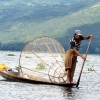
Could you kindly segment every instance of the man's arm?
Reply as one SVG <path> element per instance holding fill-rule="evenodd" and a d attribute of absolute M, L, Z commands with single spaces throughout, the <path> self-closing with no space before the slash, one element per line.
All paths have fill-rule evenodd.
<path fill-rule="evenodd" d="M 79 56 L 84 60 L 86 60 L 86 56 L 85 58 L 81 53 L 80 55 L 79 50 L 78 52 L 75 46 L 73 49 L 75 53 Z"/>
<path fill-rule="evenodd" d="M 94 35 L 88 35 L 90 36 L 85 36 L 83 37 L 85 40 L 90 38 L 94 38 Z"/>

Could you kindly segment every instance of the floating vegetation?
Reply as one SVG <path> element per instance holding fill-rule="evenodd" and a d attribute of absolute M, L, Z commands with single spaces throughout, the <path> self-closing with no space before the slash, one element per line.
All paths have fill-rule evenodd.
<path fill-rule="evenodd" d="M 38 65 L 37 63 L 36 69 L 40 70 L 45 69 L 45 63 L 44 65 L 41 61 Z"/>
<path fill-rule="evenodd" d="M 96 71 L 93 69 L 93 65 L 92 68 L 88 68 L 88 71 Z"/>
<path fill-rule="evenodd" d="M 7 56 L 16 56 L 13 54 L 7 54 Z"/>
<path fill-rule="evenodd" d="M 17 65 L 15 69 L 18 71 L 20 71 L 21 68 L 18 64 L 18 67 Z"/>
<path fill-rule="evenodd" d="M 24 58 L 32 58 L 28 56 L 27 56 Z"/>

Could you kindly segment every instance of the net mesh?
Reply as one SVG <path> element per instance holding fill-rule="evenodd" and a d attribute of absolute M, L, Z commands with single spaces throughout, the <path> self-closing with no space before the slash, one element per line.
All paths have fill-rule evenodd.
<path fill-rule="evenodd" d="M 29 79 L 36 80 L 50 82 L 56 82 L 58 83 L 66 81 L 65 69 L 64 65 L 64 61 L 65 51 L 63 47 L 56 39 L 49 37 L 40 37 L 38 38 L 37 38 L 33 40 L 26 44 L 24 48 L 22 49 L 19 60 L 19 64 L 21 68 L 21 71 L 26 78 L 31 78 Z"/>

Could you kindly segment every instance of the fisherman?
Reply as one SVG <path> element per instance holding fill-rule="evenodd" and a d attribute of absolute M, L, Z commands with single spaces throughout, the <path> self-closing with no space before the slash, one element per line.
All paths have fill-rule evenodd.
<path fill-rule="evenodd" d="M 82 40 L 86 40 L 92 38 L 94 38 L 94 35 L 84 36 L 82 36 L 81 31 L 82 30 L 75 30 L 75 32 L 74 36 L 70 41 L 70 47 L 67 51 L 65 57 L 65 69 L 67 77 L 67 79 L 66 83 L 71 84 L 75 84 L 77 83 L 73 82 L 73 78 L 76 66 L 77 58 L 77 56 L 79 56 L 84 60 L 86 60 L 86 57 L 81 54 L 80 54 L 79 50 L 80 46 Z"/>

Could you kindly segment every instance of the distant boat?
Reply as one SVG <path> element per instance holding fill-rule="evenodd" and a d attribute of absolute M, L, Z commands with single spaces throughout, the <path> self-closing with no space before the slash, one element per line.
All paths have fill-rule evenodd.
<path fill-rule="evenodd" d="M 65 86 L 67 87 L 77 85 L 75 84 L 69 84 L 65 83 L 67 79 L 66 78 L 64 63 L 65 51 L 62 45 L 55 39 L 51 37 L 40 37 L 31 41 L 25 45 L 20 54 L 19 61 L 19 70 L 18 72 L 8 71 L 0 71 L 0 75 L 6 79 L 6 80 L 22 82 L 25 82 L 37 84 L 45 84 L 54 85 Z"/>

